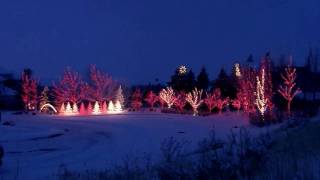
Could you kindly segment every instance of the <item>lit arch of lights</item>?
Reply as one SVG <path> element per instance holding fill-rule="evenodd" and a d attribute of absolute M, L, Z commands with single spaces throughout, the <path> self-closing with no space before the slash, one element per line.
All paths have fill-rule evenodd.
<path fill-rule="evenodd" d="M 44 108 L 48 107 L 52 109 L 56 114 L 57 112 L 57 111 L 54 106 L 51 106 L 53 105 L 46 103 L 48 104 L 44 104 L 40 109 L 40 113 Z"/>

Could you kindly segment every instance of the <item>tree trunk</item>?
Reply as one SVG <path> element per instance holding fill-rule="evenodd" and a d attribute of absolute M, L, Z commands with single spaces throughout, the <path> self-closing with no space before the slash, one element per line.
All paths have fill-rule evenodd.
<path fill-rule="evenodd" d="M 287 106 L 287 111 L 290 116 L 291 113 L 291 101 L 288 101 Z"/>

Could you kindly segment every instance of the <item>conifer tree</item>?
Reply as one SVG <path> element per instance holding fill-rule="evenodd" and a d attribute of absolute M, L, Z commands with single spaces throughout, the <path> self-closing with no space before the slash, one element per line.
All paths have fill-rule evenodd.
<path fill-rule="evenodd" d="M 124 107 L 125 100 L 123 95 L 123 91 L 121 85 L 120 85 L 116 92 L 115 96 L 114 100 L 115 98 L 115 102 L 118 101 L 119 101 L 122 107 Z"/>
<path fill-rule="evenodd" d="M 49 91 L 49 89 L 46 85 L 46 88 L 45 86 L 42 92 L 41 91 L 40 97 L 39 108 L 42 108 L 45 104 L 49 103 L 49 99 L 48 95 Z M 49 109 L 45 107 L 43 110 L 43 111 L 47 111 Z"/>
<path fill-rule="evenodd" d="M 209 78 L 205 68 L 203 66 L 201 70 L 201 71 L 197 77 L 197 82 L 196 82 L 198 90 L 199 89 L 207 90 L 209 86 Z"/>

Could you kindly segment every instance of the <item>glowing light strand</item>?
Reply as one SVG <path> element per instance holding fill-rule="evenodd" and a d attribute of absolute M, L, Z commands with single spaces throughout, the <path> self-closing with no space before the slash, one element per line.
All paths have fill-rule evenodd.
<path fill-rule="evenodd" d="M 267 110 L 267 106 L 268 100 L 269 99 L 265 98 L 265 72 L 263 68 L 261 74 L 261 80 L 259 76 L 256 77 L 257 81 L 255 96 L 256 94 L 256 104 L 257 108 L 261 115 L 264 116 L 265 111 Z"/>
<path fill-rule="evenodd" d="M 186 101 L 192 106 L 193 110 L 193 114 L 194 116 L 198 114 L 198 107 L 202 104 L 203 100 L 201 99 L 203 91 L 202 90 L 198 90 L 196 87 L 192 92 L 188 93 L 186 97 Z"/>
<path fill-rule="evenodd" d="M 166 102 L 167 105 L 169 109 L 170 109 L 176 100 L 174 91 L 171 87 L 167 87 L 167 88 L 162 90 L 159 95 L 161 99 L 165 102 Z"/>

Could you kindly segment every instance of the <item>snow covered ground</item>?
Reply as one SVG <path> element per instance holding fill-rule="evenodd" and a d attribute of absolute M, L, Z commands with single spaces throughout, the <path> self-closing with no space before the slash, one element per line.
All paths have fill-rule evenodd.
<path fill-rule="evenodd" d="M 214 115 L 207 117 L 195 117 L 188 115 L 183 115 L 152 113 L 129 113 L 118 115 L 70 117 L 39 115 L 35 116 L 29 115 L 13 115 L 10 113 L 5 113 L 2 118 L 3 121 L 13 121 L 17 124 L 14 126 L 6 126 L 0 125 L 0 143 L 4 146 L 5 152 L 4 165 L 0 169 L 0 179 L 54 179 L 60 167 L 66 167 L 73 170 L 102 169 L 112 166 L 123 161 L 128 156 L 140 156 L 145 153 L 151 155 L 154 160 L 159 155 L 161 142 L 166 138 L 173 137 L 179 140 L 186 140 L 190 143 L 189 148 L 194 147 L 198 141 L 208 136 L 214 127 L 218 138 L 226 138 L 232 128 L 236 131 L 241 127 L 248 127 L 251 134 L 255 135 L 267 131 L 268 129 L 255 128 L 249 125 L 247 117 L 240 113 L 225 113 L 221 115 Z"/>

